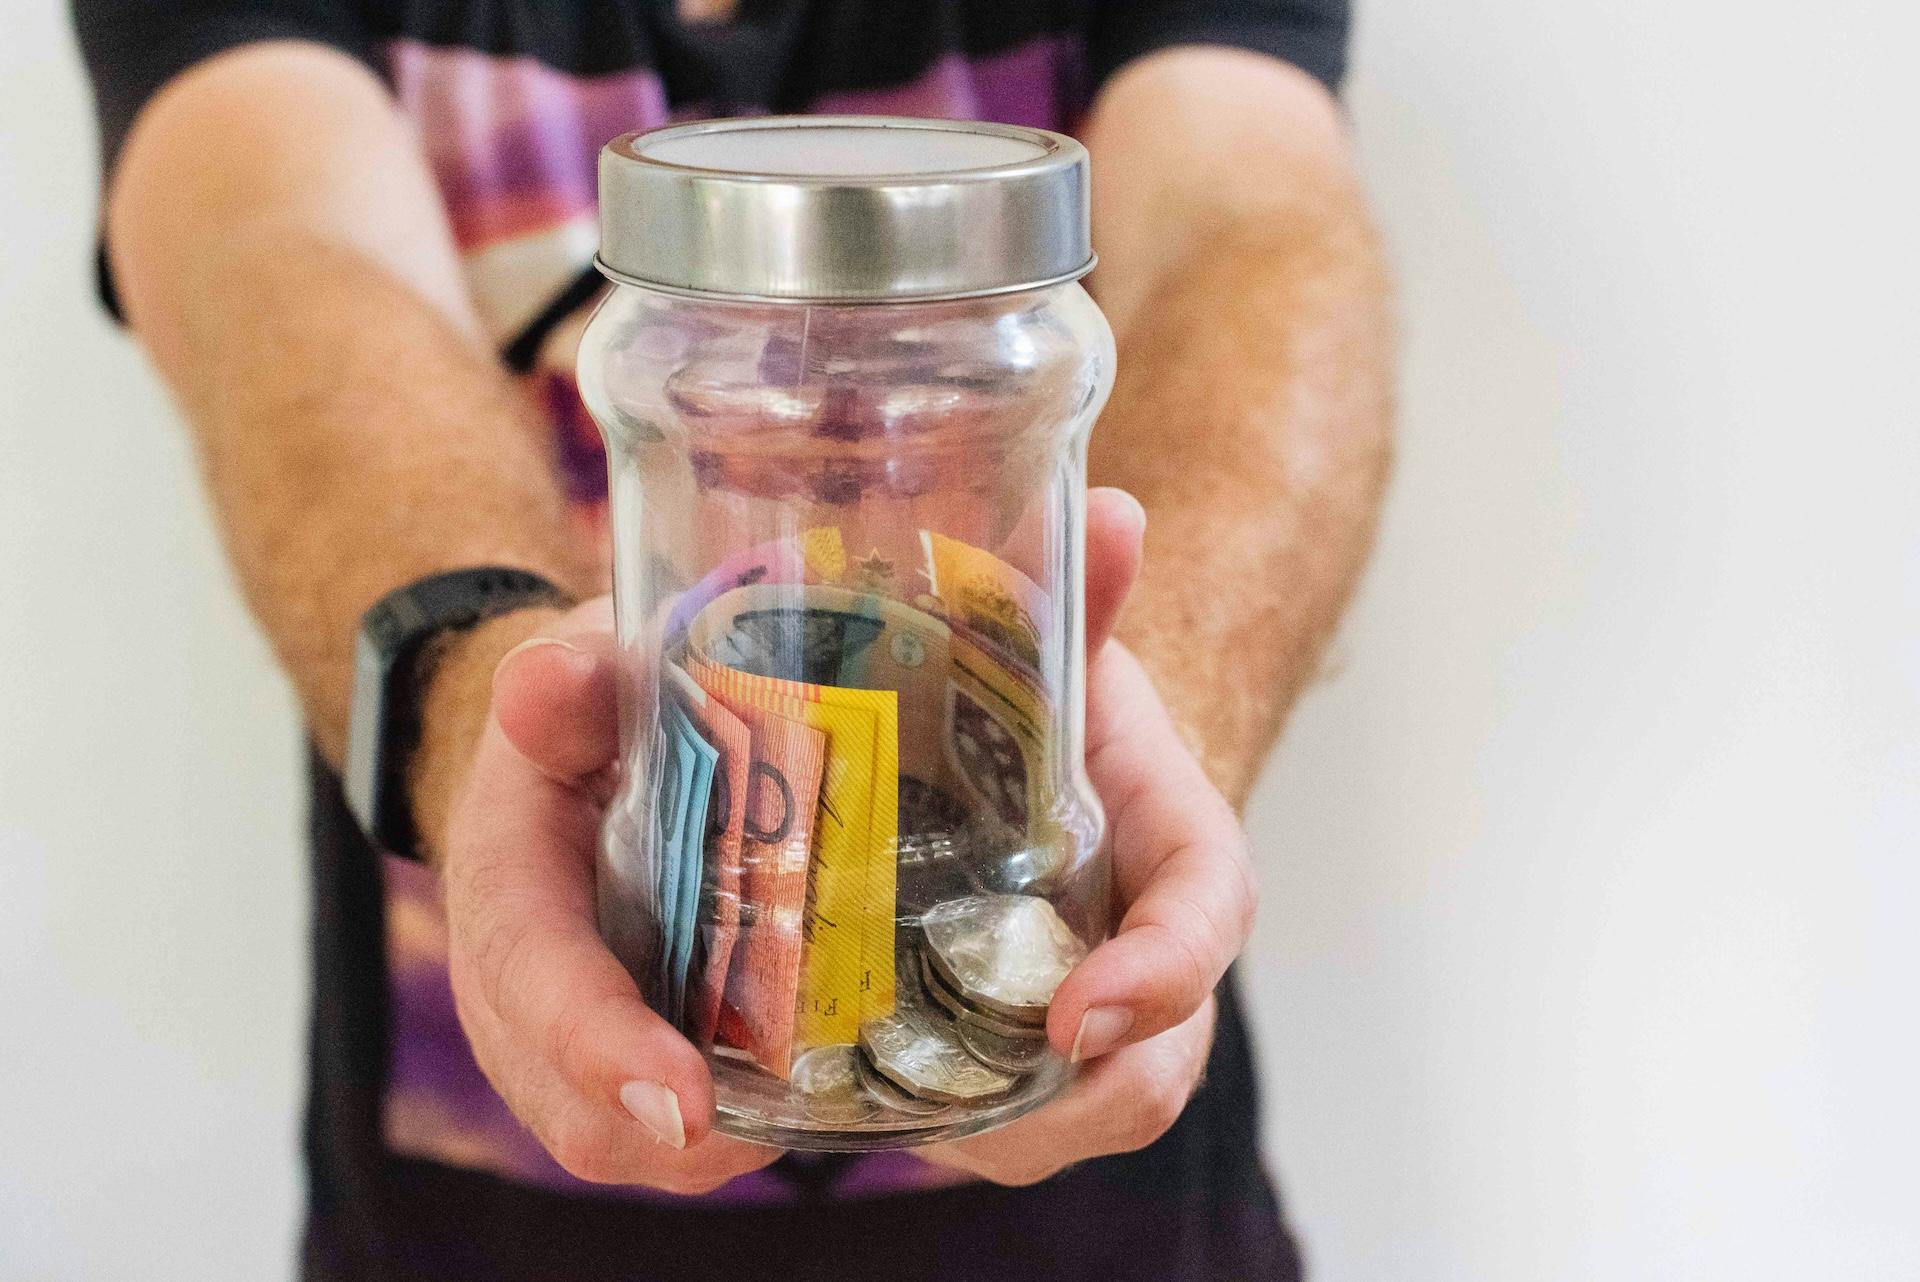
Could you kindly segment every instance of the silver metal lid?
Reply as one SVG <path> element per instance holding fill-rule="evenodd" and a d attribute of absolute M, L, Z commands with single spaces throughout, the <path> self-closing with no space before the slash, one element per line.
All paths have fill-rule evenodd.
<path fill-rule="evenodd" d="M 600 269 L 614 280 L 666 291 L 764 301 L 868 302 L 969 297 L 1025 289 L 1075 279 L 1091 269 L 1086 149 L 1069 137 L 1044 130 L 1003 125 L 887 117 L 811 116 L 699 122 L 620 136 L 602 150 L 599 167 Z"/>

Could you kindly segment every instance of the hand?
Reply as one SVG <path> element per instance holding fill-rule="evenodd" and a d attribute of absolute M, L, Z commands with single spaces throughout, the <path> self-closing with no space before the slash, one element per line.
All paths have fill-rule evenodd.
<path fill-rule="evenodd" d="M 778 1158 L 778 1151 L 711 1134 L 715 1095 L 701 1054 L 650 1008 L 596 931 L 593 856 L 619 750 L 611 603 L 604 597 L 546 622 L 541 634 L 508 651 L 493 676 L 491 710 L 447 819 L 441 848 L 450 932 L 450 971 L 457 1009 L 480 1066 L 503 1099 L 565 1169 L 584 1180 L 649 1186 L 681 1194 L 701 1194 Z M 490 637 L 470 637 L 473 650 L 450 657 L 434 680 L 427 715 L 431 726 L 439 699 L 458 702 L 462 671 L 484 661 Z"/>
<path fill-rule="evenodd" d="M 1187 750 L 1140 663 L 1108 634 L 1138 565 L 1145 518 L 1136 504 L 1116 491 L 1094 491 L 1089 500 L 1087 613 L 1089 643 L 1087 769 L 1108 816 L 1116 899 L 1122 912 L 1118 932 L 1069 974 L 1051 1002 L 1047 1033 L 1054 1050 L 1086 1066 L 1063 1096 L 998 1131 L 928 1148 L 923 1156 L 1003 1184 L 1031 1184 L 1083 1159 L 1144 1147 L 1173 1125 L 1198 1083 L 1211 1046 L 1215 1019 L 1213 988 L 1246 941 L 1258 899 L 1245 837 L 1232 808 Z"/>
<path fill-rule="evenodd" d="M 598 938 L 593 903 L 593 854 L 618 752 L 616 666 L 609 603 L 603 598 L 558 618 L 500 660 L 492 685 L 492 708 L 443 832 L 452 976 L 460 1016 L 482 1068 L 510 1106 L 565 1168 L 582 1178 L 698 1193 L 773 1161 L 777 1152 L 712 1134 L 713 1085 L 699 1052 L 646 1006 L 628 974 Z M 1243 941 L 1252 898 L 1244 847 L 1231 811 L 1180 745 L 1142 669 L 1107 636 L 1138 564 L 1143 517 L 1136 502 L 1116 491 L 1094 491 L 1089 500 L 1088 630 L 1099 649 L 1089 672 L 1089 768 L 1113 821 L 1117 893 L 1129 907 L 1120 937 L 1097 950 L 1064 983 L 1050 1015 L 1050 1035 L 1061 1053 L 1101 1059 L 1064 1098 L 1002 1132 L 929 1150 L 931 1156 L 1007 1183 L 1036 1179 L 1076 1160 L 1143 1144 L 1172 1122 L 1196 1081 L 1211 1038 L 1211 987 Z M 440 703 L 511 629 L 505 624 L 444 664 L 427 709 L 431 726 Z M 1207 911 L 1223 915 L 1217 966 L 1194 955 Z M 1133 1126 L 1114 1122 L 1144 1098 Z"/>

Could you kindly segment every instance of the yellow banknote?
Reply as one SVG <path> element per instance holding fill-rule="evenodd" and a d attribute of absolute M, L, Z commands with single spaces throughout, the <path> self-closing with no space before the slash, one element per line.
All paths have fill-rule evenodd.
<path fill-rule="evenodd" d="M 921 536 L 926 565 L 924 573 L 932 595 L 940 600 L 951 623 L 982 638 L 1018 665 L 1036 674 L 1044 671 L 1049 660 L 1047 652 L 1053 639 L 1052 603 L 1046 592 L 1017 568 L 984 549 L 927 529 Z"/>
<path fill-rule="evenodd" d="M 727 701 L 749 704 L 812 727 L 827 736 L 826 760 L 811 857 L 807 945 L 799 996 L 796 1047 L 855 1042 L 861 1022 L 892 1012 L 894 1004 L 894 940 L 898 822 L 898 695 L 891 690 L 858 690 L 755 675 L 690 655 L 695 680 Z"/>

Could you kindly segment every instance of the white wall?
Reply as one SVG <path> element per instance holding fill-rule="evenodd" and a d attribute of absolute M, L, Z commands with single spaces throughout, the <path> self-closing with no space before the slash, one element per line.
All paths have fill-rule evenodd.
<path fill-rule="evenodd" d="M 1920 543 L 1914 146 L 1913 7 L 1885 0 L 1728 4 L 1697 0 L 1365 2 L 1362 66 L 1352 96 L 1372 180 L 1402 268 L 1407 337 L 1402 457 L 1379 556 L 1326 687 L 1303 706 L 1251 817 L 1274 873 L 1255 955 L 1277 1157 L 1325 1279 L 1915 1278 L 1920 1266 L 1914 904 L 1920 884 Z"/>
<path fill-rule="evenodd" d="M 1319 1277 L 1329 1282 L 1920 1276 L 1914 899 L 1920 811 L 1920 515 L 1913 502 L 1919 332 L 1913 184 L 1916 18 L 1896 1 L 1364 4 L 1365 29 L 1351 100 L 1403 278 L 1407 360 L 1401 463 L 1380 554 L 1325 683 L 1303 706 L 1249 819 L 1270 869 L 1268 907 L 1248 964 L 1267 1064 L 1269 1136 Z M 297 731 L 288 699 L 236 603 L 196 496 L 184 441 L 133 352 L 92 314 L 86 292 L 92 157 L 80 86 L 57 13 L 11 14 L 0 48 L 0 1149 L 0 1280 L 284 1277 L 293 1235 L 305 894 L 298 834 Z"/>
<path fill-rule="evenodd" d="M 187 444 L 134 348 L 105 324 L 91 303 L 90 250 L 95 161 L 88 107 L 60 5 L 14 4 L 0 21 L 0 1282 L 269 1279 L 288 1275 L 298 1197 L 296 1150 L 306 975 L 304 854 L 300 845 L 299 736 L 291 702 L 235 597 L 199 501 Z"/>

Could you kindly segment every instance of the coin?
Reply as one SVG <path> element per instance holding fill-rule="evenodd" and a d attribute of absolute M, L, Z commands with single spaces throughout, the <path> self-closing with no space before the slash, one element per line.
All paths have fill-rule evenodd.
<path fill-rule="evenodd" d="M 976 888 L 967 874 L 972 858 L 965 810 L 948 793 L 911 775 L 901 774 L 898 788 L 897 897 L 901 911 L 914 918 L 940 902 L 967 894 Z"/>
<path fill-rule="evenodd" d="M 953 1018 L 983 1021 L 989 1028 L 1011 1037 L 1028 1036 L 1037 1038 L 1045 1036 L 1044 1009 L 1036 1019 L 1025 1015 L 1015 1017 L 979 1004 L 960 994 L 956 983 L 930 951 L 922 954 L 922 986 Z"/>
<path fill-rule="evenodd" d="M 1049 1002 L 1067 973 L 1086 955 L 1086 947 L 1047 900 L 1029 895 L 983 894 L 947 901 L 925 912 L 921 921 L 932 965 L 961 998 L 1007 1019 L 1027 1023 L 1043 1023 Z"/>
<path fill-rule="evenodd" d="M 800 1096 L 803 1109 L 814 1120 L 829 1124 L 844 1125 L 866 1120 L 874 1112 L 874 1100 L 861 1088 L 857 1073 L 858 1050 L 848 1043 L 818 1046 L 795 1059 L 791 1071 L 791 1086 Z"/>
<path fill-rule="evenodd" d="M 1006 1021 L 993 1014 L 968 1005 L 932 968 L 928 959 L 922 956 L 920 986 L 922 991 L 957 1021 L 976 1025 L 1000 1037 L 1017 1040 L 1044 1041 L 1047 1035 L 1044 1024 L 1030 1025 Z"/>
<path fill-rule="evenodd" d="M 955 1029 L 962 1044 L 972 1055 L 988 1066 L 1010 1074 L 1024 1075 L 1040 1068 L 1050 1053 L 1046 1040 L 1006 1037 L 987 1030 L 972 1020 L 957 1020 Z"/>
<path fill-rule="evenodd" d="M 896 979 L 895 992 L 896 1007 L 925 1007 L 928 1003 L 923 978 L 923 965 L 920 949 L 909 941 L 909 930 L 903 925 L 897 928 L 895 964 Z"/>
<path fill-rule="evenodd" d="M 929 1116 L 941 1112 L 949 1106 L 930 1100 L 921 1099 L 903 1091 L 878 1072 L 863 1053 L 856 1058 L 856 1073 L 860 1086 L 884 1108 L 907 1116 Z"/>
<path fill-rule="evenodd" d="M 860 1043 L 874 1069 L 900 1089 L 922 1099 L 955 1104 L 970 1104 L 1003 1094 L 1015 1085 L 1015 1078 L 985 1065 L 968 1053 L 949 1024 L 914 1010 L 897 1010 L 891 1014 L 864 1022 L 859 1030 Z"/>

